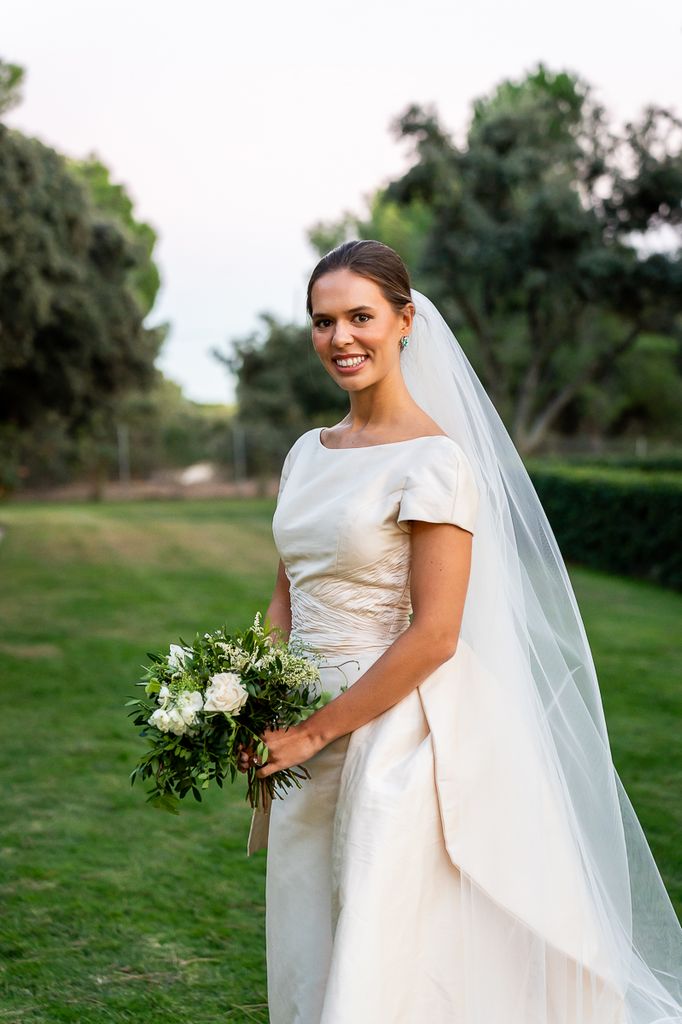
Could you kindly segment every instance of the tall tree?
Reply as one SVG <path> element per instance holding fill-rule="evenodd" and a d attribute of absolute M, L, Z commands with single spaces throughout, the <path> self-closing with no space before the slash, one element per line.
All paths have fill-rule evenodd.
<path fill-rule="evenodd" d="M 682 332 L 682 166 L 681 123 L 671 111 L 650 107 L 619 134 L 609 127 L 605 110 L 593 100 L 589 84 L 569 73 L 551 74 L 542 64 L 520 82 L 503 81 L 491 96 L 475 101 L 465 144 L 458 147 L 441 126 L 433 108 L 411 105 L 392 124 L 398 138 L 412 141 L 415 161 L 407 172 L 378 192 L 370 217 L 355 224 L 360 237 L 379 237 L 393 245 L 380 211 L 402 209 L 412 224 L 424 227 L 410 238 L 415 285 L 432 296 L 460 336 L 466 339 L 469 354 L 522 452 L 536 449 L 576 397 L 609 380 L 616 368 L 647 334 L 675 338 L 679 373 Z M 657 237 L 667 237 L 669 247 L 650 251 Z M 649 242 L 648 253 L 639 244 L 643 235 Z M 334 236 L 334 225 L 326 225 L 327 237 Z M 347 217 L 342 226 L 344 238 L 349 234 Z"/>
<path fill-rule="evenodd" d="M 92 199 L 91 189 L 63 156 L 42 143 L 0 123 L 0 301 L 0 422 L 21 430 L 29 427 L 49 409 L 62 415 L 74 426 L 85 423 L 95 411 L 113 407 L 122 394 L 155 381 L 154 361 L 165 334 L 165 326 L 149 328 L 143 324 L 155 291 L 150 246 L 141 245 L 128 223 L 123 223 L 110 208 L 103 212 Z M 16 93 L 17 77 L 1 65 L 0 82 L 15 82 L 4 92 L 6 105 Z"/>

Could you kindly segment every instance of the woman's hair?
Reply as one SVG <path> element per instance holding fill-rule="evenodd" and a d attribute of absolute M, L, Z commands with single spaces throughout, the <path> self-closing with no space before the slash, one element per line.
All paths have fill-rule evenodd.
<path fill-rule="evenodd" d="M 409 273 L 402 259 L 394 249 L 376 240 L 351 240 L 340 244 L 323 256 L 314 269 L 308 282 L 306 307 L 309 316 L 312 316 L 312 289 L 316 281 L 325 274 L 338 269 L 345 268 L 373 281 L 379 286 L 384 296 L 397 312 L 401 311 L 405 304 L 412 301 Z"/>

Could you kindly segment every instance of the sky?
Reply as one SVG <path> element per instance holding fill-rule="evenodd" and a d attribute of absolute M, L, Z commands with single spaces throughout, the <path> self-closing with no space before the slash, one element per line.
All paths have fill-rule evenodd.
<path fill-rule="evenodd" d="M 473 100 L 489 94 L 504 78 L 519 79 L 541 61 L 552 71 L 571 71 L 588 80 L 618 126 L 638 116 L 647 102 L 672 107 L 682 116 L 682 7 L 678 0 L 578 0 L 560 5 L 541 0 L 445 2 L 438 0 L 294 0 L 248 4 L 217 0 L 31 0 L 2 0 L 0 7 L 0 56 L 27 69 L 24 101 L 5 118 L 9 124 L 74 158 L 96 154 L 133 199 L 137 218 L 150 222 L 160 236 L 155 252 L 163 284 L 147 324 L 168 322 L 171 328 L 157 364 L 195 402 L 230 402 L 234 396 L 233 383 L 210 349 L 228 350 L 232 339 L 262 331 L 261 312 L 304 325 L 306 281 L 318 258 L 305 234 L 315 223 L 335 221 L 347 211 L 364 214 L 370 194 L 411 165 L 410 145 L 393 137 L 391 122 L 412 102 L 434 105 L 444 128 L 460 143 L 464 138 Z"/>

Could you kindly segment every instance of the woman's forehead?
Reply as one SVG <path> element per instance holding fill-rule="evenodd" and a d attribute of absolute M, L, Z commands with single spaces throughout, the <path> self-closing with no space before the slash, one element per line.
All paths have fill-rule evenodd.
<path fill-rule="evenodd" d="M 321 276 L 314 284 L 311 293 L 313 315 L 329 314 L 333 312 L 346 314 L 359 311 L 362 306 L 366 311 L 373 310 L 385 300 L 377 284 L 369 279 L 343 268 L 343 270 L 331 271 Z"/>

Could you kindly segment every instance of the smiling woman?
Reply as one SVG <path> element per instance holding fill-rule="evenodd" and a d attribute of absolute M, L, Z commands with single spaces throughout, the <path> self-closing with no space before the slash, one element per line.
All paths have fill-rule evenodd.
<path fill-rule="evenodd" d="M 395 343 L 387 345 L 387 338 L 404 339 L 409 332 L 414 308 L 404 284 L 396 281 L 394 292 L 402 298 L 400 309 L 396 309 L 385 298 L 377 281 L 360 275 L 348 268 L 341 267 L 318 278 L 309 290 L 308 308 L 312 318 L 312 337 L 314 348 L 323 363 L 333 376 L 357 379 L 365 389 L 385 377 L 389 365 L 393 371 L 383 386 L 397 393 L 399 386 L 399 378 L 397 357 L 399 350 Z M 358 296 L 362 301 L 348 308 L 344 303 L 349 295 Z M 409 396 L 403 387 L 404 415 L 409 416 Z M 411 416 L 417 417 L 422 413 L 412 402 Z M 313 309 L 312 302 L 313 291 L 315 304 Z"/>
<path fill-rule="evenodd" d="M 311 776 L 306 785 L 254 813 L 248 852 L 267 847 L 266 928 L 270 1024 L 318 1024 L 373 1020 L 397 1024 L 425 1019 L 443 1024 L 671 1024 L 682 1019 L 682 932 L 636 816 L 613 764 L 591 651 L 563 559 L 532 484 L 507 432 L 448 326 L 427 298 L 412 288 L 400 256 L 377 241 L 346 242 L 319 261 L 308 286 L 313 346 L 325 369 L 349 395 L 349 414 L 334 427 L 309 429 L 298 438 L 286 456 L 272 528 L 281 563 L 268 615 L 273 623 L 322 654 L 321 681 L 336 697 L 295 728 L 264 731 L 268 754 L 259 777 L 303 761 Z"/>

